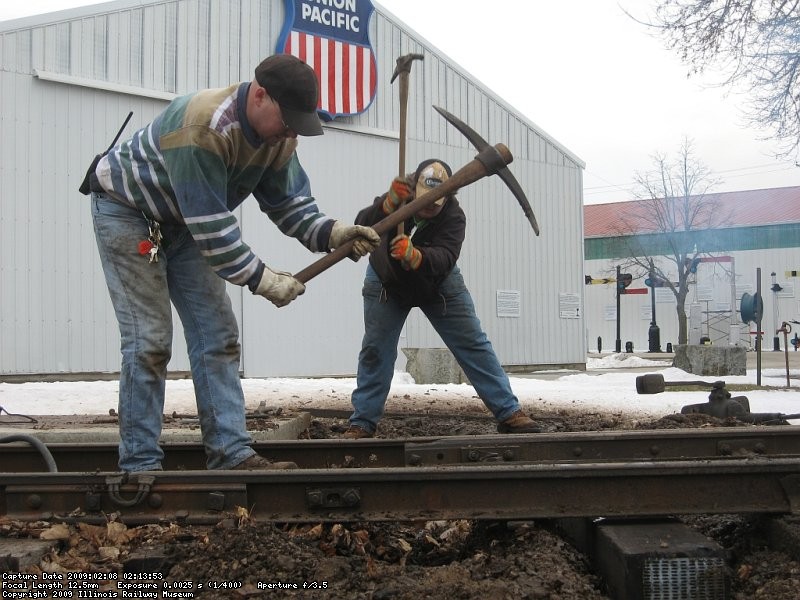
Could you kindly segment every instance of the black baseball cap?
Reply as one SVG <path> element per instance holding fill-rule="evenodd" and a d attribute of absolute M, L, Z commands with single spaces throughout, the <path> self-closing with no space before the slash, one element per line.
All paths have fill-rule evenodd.
<path fill-rule="evenodd" d="M 255 68 L 255 79 L 279 105 L 285 124 L 299 135 L 308 136 L 320 135 L 324 132 L 316 112 L 319 92 L 316 74 L 311 67 L 297 57 L 286 54 L 276 54 L 265 59 Z"/>

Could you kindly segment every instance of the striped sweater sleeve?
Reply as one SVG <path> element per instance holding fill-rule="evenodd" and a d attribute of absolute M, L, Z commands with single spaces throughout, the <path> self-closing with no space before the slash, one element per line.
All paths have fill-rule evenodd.
<path fill-rule="evenodd" d="M 292 153 L 288 160 L 281 168 L 267 173 L 253 193 L 263 211 L 278 227 L 286 235 L 297 239 L 312 252 L 327 251 L 330 233 L 334 220 L 319 212 L 316 202 L 311 193 L 309 180 L 298 159 L 296 153 Z"/>

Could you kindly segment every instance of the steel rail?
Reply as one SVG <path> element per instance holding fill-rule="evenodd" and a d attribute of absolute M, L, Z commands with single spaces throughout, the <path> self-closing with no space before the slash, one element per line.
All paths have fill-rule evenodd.
<path fill-rule="evenodd" d="M 466 464 L 572 461 L 632 461 L 746 456 L 800 456 L 800 428 L 793 426 L 750 426 L 733 428 L 580 432 L 515 435 L 500 435 L 351 440 L 333 439 L 258 442 L 253 446 L 258 452 L 275 460 L 292 460 L 302 468 L 326 468 L 344 465 L 366 467 L 436 466 Z M 117 468 L 117 448 L 115 444 L 79 444 L 55 443 L 47 445 L 61 472 L 111 471 Z M 0 449 L 0 472 L 40 472 L 45 466 L 39 453 L 26 444 L 1 444 Z M 205 455 L 199 443 L 165 443 L 165 470 L 205 470 Z"/>
<path fill-rule="evenodd" d="M 652 516 L 711 513 L 743 513 L 800 514 L 800 456 L 623 462 L 529 463 L 431 467 L 299 469 L 286 471 L 168 471 L 123 475 L 119 473 L 0 473 L 0 516 L 23 520 L 51 519 L 102 522 L 112 511 L 130 525 L 166 521 L 190 523 L 214 523 L 235 514 L 239 507 L 246 509 L 251 519 L 284 522 L 317 522 L 463 519 L 522 519 L 575 517 Z"/>

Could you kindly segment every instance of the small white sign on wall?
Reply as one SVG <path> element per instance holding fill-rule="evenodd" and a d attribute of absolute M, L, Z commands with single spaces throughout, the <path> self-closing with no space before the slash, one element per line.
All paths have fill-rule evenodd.
<path fill-rule="evenodd" d="M 576 293 L 559 293 L 559 316 L 563 319 L 580 319 L 580 295 Z"/>
<path fill-rule="evenodd" d="M 794 298 L 795 296 L 794 287 L 794 283 L 787 283 L 785 282 L 777 284 L 783 287 L 781 291 L 777 292 L 777 297 L 782 298 Z"/>
<path fill-rule="evenodd" d="M 604 308 L 604 320 L 609 321 L 616 321 L 617 317 L 617 311 L 615 305 L 606 305 Z"/>
<path fill-rule="evenodd" d="M 521 293 L 517 290 L 496 290 L 496 313 L 498 317 L 519 318 L 521 313 Z"/>
<path fill-rule="evenodd" d="M 644 304 L 639 306 L 640 319 L 648 321 L 652 320 L 652 308 L 650 304 Z"/>

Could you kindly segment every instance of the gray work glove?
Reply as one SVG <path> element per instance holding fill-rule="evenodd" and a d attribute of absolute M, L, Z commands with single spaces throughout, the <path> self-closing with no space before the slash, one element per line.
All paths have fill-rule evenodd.
<path fill-rule="evenodd" d="M 298 296 L 303 294 L 305 290 L 304 284 L 297 280 L 289 272 L 276 272 L 265 266 L 264 272 L 258 285 L 254 293 L 262 296 L 269 300 L 277 307 L 282 307 L 287 305 Z"/>
<path fill-rule="evenodd" d="M 350 240 L 354 240 L 352 251 L 349 256 L 350 260 L 357 261 L 361 257 L 375 250 L 380 245 L 380 237 L 373 228 L 359 225 L 345 225 L 339 221 L 335 221 L 331 230 L 329 241 L 329 246 L 332 251 Z"/>

